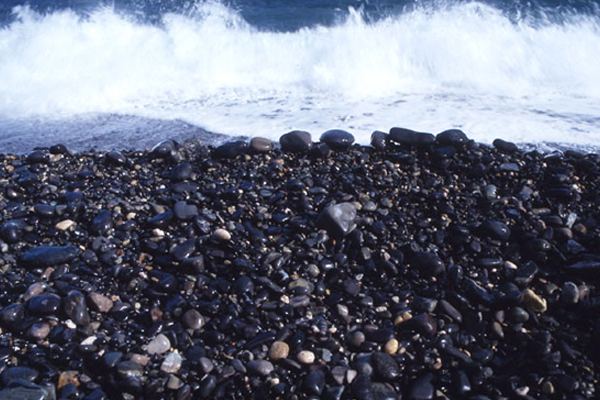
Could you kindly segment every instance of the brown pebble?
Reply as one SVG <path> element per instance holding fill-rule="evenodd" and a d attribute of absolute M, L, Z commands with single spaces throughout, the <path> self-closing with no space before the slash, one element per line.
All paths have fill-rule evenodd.
<path fill-rule="evenodd" d="M 286 342 L 280 341 L 276 341 L 274 342 L 273 342 L 269 350 L 269 356 L 271 360 L 278 360 L 287 358 L 289 354 L 289 346 Z"/>

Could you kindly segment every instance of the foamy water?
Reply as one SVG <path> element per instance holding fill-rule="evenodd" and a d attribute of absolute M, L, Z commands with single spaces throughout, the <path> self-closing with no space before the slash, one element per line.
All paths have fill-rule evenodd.
<path fill-rule="evenodd" d="M 292 128 L 309 129 L 315 136 L 330 128 L 344 128 L 355 134 L 359 142 L 367 143 L 372 130 L 401 126 L 435 133 L 456 126 L 478 141 L 490 142 L 497 137 L 527 143 L 554 142 L 594 147 L 600 136 L 600 69 L 597 59 L 600 49 L 600 20 L 596 17 L 576 15 L 559 22 L 542 19 L 514 21 L 495 8 L 474 2 L 438 8 L 417 9 L 367 23 L 360 12 L 351 9 L 338 25 L 306 28 L 290 32 L 263 31 L 247 23 L 238 13 L 218 3 L 200 3 L 192 14 L 164 14 L 161 25 L 142 24 L 109 8 L 98 9 L 84 18 L 68 10 L 41 15 L 23 7 L 16 10 L 17 21 L 0 30 L 0 132 L 10 125 L 12 134 L 45 120 L 68 120 L 88 115 L 115 114 L 165 120 L 181 120 L 211 131 L 233 135 L 264 136 L 275 139 Z"/>

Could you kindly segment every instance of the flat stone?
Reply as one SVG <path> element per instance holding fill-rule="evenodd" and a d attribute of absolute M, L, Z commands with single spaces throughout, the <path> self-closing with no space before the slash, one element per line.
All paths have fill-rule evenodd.
<path fill-rule="evenodd" d="M 423 146 L 430 145 L 435 143 L 435 137 L 433 134 L 414 131 L 409 129 L 403 128 L 395 127 L 390 130 L 389 139 L 393 141 L 401 144 L 417 146 Z"/>
<path fill-rule="evenodd" d="M 309 395 L 320 396 L 322 393 L 325 386 L 325 373 L 321 370 L 317 370 L 312 372 L 307 375 L 303 382 L 302 387 L 305 393 Z"/>
<path fill-rule="evenodd" d="M 49 267 L 69 262 L 80 254 L 80 250 L 74 246 L 71 245 L 67 246 L 39 246 L 28 251 L 22 255 L 21 260 L 25 265 L 33 267 Z"/>
<path fill-rule="evenodd" d="M 173 211 L 176 218 L 183 221 L 187 221 L 191 220 L 198 215 L 198 210 L 197 206 L 192 204 L 188 204 L 187 202 L 182 200 L 175 203 Z"/>
<path fill-rule="evenodd" d="M 5 307 L 0 311 L 0 323 L 2 326 L 10 329 L 11 328 L 25 317 L 25 307 L 21 304 L 15 303 L 17 304 L 12 304 Z"/>
<path fill-rule="evenodd" d="M 250 361 L 247 365 L 249 370 L 255 373 L 256 374 L 264 376 L 268 375 L 272 372 L 274 371 L 274 367 L 272 363 L 268 361 L 264 360 L 252 360 L 254 361 Z"/>
<path fill-rule="evenodd" d="M 125 378 L 130 377 L 142 377 L 144 373 L 144 367 L 136 362 L 130 361 L 121 361 L 117 366 L 117 371 L 121 377 Z"/>
<path fill-rule="evenodd" d="M 37 322 L 32 324 L 27 331 L 27 337 L 38 341 L 46 339 L 50 333 L 51 329 L 50 324 L 43 322 Z"/>

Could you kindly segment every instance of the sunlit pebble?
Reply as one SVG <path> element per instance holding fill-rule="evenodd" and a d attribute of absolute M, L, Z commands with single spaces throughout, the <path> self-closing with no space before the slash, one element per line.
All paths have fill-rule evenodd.
<path fill-rule="evenodd" d="M 306 350 L 299 352 L 297 356 L 298 361 L 304 364 L 310 364 L 314 363 L 315 359 L 315 356 L 313 352 Z"/>
<path fill-rule="evenodd" d="M 56 224 L 55 227 L 60 230 L 65 231 L 77 224 L 75 222 L 69 219 L 67 219 L 62 221 L 61 221 Z"/>
<path fill-rule="evenodd" d="M 93 345 L 97 338 L 96 336 L 89 336 L 81 342 L 81 345 Z"/>
<path fill-rule="evenodd" d="M 165 236 L 165 232 L 162 230 L 158 228 L 154 228 L 152 232 L 155 237 L 163 237 Z"/>
<path fill-rule="evenodd" d="M 70 329 L 71 329 L 75 330 L 77 327 L 75 323 L 71 320 L 69 319 L 65 321 L 65 325 Z"/>

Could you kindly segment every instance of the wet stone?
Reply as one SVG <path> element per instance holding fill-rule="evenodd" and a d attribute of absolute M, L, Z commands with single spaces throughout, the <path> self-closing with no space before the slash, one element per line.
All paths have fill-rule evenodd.
<path fill-rule="evenodd" d="M 27 308 L 32 314 L 39 315 L 49 315 L 53 314 L 57 312 L 61 304 L 61 297 L 55 294 L 47 293 L 46 294 L 42 294 L 32 297 L 27 304 Z"/>
<path fill-rule="evenodd" d="M 433 399 L 434 395 L 434 388 L 431 382 L 432 378 L 432 374 L 426 374 L 415 381 L 410 389 L 408 398 L 412 400 L 429 400 Z"/>
<path fill-rule="evenodd" d="M 355 140 L 354 136 L 350 133 L 346 131 L 339 129 L 333 129 L 325 132 L 321 135 L 320 140 L 328 145 L 331 149 L 336 150 L 342 150 L 346 149 L 352 145 Z"/>
<path fill-rule="evenodd" d="M 215 156 L 220 158 L 233 159 L 247 152 L 248 148 L 247 141 L 239 140 L 237 141 L 232 141 L 224 144 L 216 148 L 214 152 Z"/>
<path fill-rule="evenodd" d="M 254 361 L 250 361 L 247 365 L 249 370 L 256 374 L 264 376 L 269 375 L 270 373 L 274 371 L 274 367 L 272 363 L 268 361 L 264 360 L 252 360 Z"/>
<path fill-rule="evenodd" d="M 516 152 L 518 148 L 514 143 L 503 140 L 498 138 L 493 141 L 493 146 L 499 151 L 503 153 L 507 153 L 508 154 Z"/>
<path fill-rule="evenodd" d="M 22 231 L 26 224 L 22 221 L 17 221 L 13 220 L 3 223 L 0 229 L 0 236 L 5 242 L 10 243 L 14 243 L 21 239 Z"/>
<path fill-rule="evenodd" d="M 578 304 L 580 296 L 579 287 L 574 283 L 569 281 L 564 283 L 562 288 L 562 292 L 560 296 L 561 303 L 569 304 Z"/>
<path fill-rule="evenodd" d="M 386 353 L 378 352 L 374 352 L 371 357 L 371 361 L 377 374 L 385 381 L 393 381 L 401 376 L 401 371 L 397 363 L 392 356 Z"/>
<path fill-rule="evenodd" d="M 9 329 L 22 320 L 25 316 L 25 307 L 21 304 L 12 304 L 3 308 L 0 312 L 0 324 L 4 327 Z"/>
<path fill-rule="evenodd" d="M 191 177 L 192 171 L 192 166 L 190 162 L 185 162 L 176 165 L 172 169 L 170 173 L 170 180 L 178 182 L 183 181 Z"/>
<path fill-rule="evenodd" d="M 182 319 L 183 324 L 186 328 L 196 330 L 202 328 L 204 325 L 204 318 L 198 311 L 194 309 L 190 309 L 183 314 Z"/>
<path fill-rule="evenodd" d="M 502 222 L 490 220 L 486 220 L 482 226 L 487 235 L 491 238 L 502 241 L 506 241 L 510 238 L 511 232 L 508 226 Z"/>
<path fill-rule="evenodd" d="M 305 152 L 309 150 L 312 144 L 311 134 L 307 132 L 303 131 L 292 131 L 282 135 L 279 139 L 282 151 L 287 152 Z"/>
<path fill-rule="evenodd" d="M 192 255 L 196 249 L 195 239 L 189 239 L 179 244 L 178 244 L 171 248 L 170 252 L 174 259 L 178 261 L 182 261 L 186 259 Z"/>
<path fill-rule="evenodd" d="M 127 160 L 125 156 L 119 151 L 114 150 L 106 153 L 105 158 L 106 156 L 106 161 L 108 164 L 120 166 L 118 165 L 125 165 Z"/>
<path fill-rule="evenodd" d="M 351 389 L 353 396 L 357 400 L 375 400 L 371 384 L 371 381 L 369 377 L 365 375 L 360 375 L 353 381 Z"/>
<path fill-rule="evenodd" d="M 303 382 L 303 389 L 306 394 L 311 395 L 320 396 L 322 393 L 325 386 L 325 373 L 321 370 L 317 370 L 312 372 L 307 375 Z"/>
<path fill-rule="evenodd" d="M 90 321 L 90 317 L 88 311 L 84 295 L 78 291 L 70 291 L 64 300 L 64 308 L 65 314 L 79 326 L 84 326 L 88 325 Z"/>
<path fill-rule="evenodd" d="M 47 338 L 50 333 L 51 329 L 50 325 L 46 323 L 42 322 L 37 322 L 32 324 L 27 331 L 26 335 L 30 338 L 39 341 Z"/>
<path fill-rule="evenodd" d="M 398 400 L 399 396 L 394 389 L 394 388 L 387 384 L 376 382 L 371 385 L 374 400 Z"/>
<path fill-rule="evenodd" d="M 357 215 L 356 207 L 351 203 L 342 203 L 340 204 L 332 205 L 325 208 L 319 215 L 316 221 L 317 226 L 328 231 L 329 234 L 333 236 L 345 236 L 354 230 L 356 226 L 355 222 Z"/>
<path fill-rule="evenodd" d="M 440 133 L 436 135 L 436 139 L 437 143 L 444 146 L 463 147 L 470 141 L 464 132 L 458 129 L 450 129 Z"/>
<path fill-rule="evenodd" d="M 371 138 L 370 143 L 372 147 L 378 150 L 382 150 L 386 148 L 388 140 L 388 134 L 384 132 L 379 131 L 375 131 L 371 134 Z"/>
<path fill-rule="evenodd" d="M 26 380 L 17 379 L 10 382 L 0 391 L 0 400 L 54 400 L 54 392 L 51 388 L 38 385 Z"/>
<path fill-rule="evenodd" d="M 179 201 L 175 203 L 173 211 L 176 218 L 183 221 L 187 221 L 191 220 L 198 215 L 198 211 L 197 206 L 192 204 L 188 204 L 184 201 Z"/>
<path fill-rule="evenodd" d="M 2 380 L 4 384 L 6 384 L 11 381 L 17 379 L 22 379 L 28 381 L 33 382 L 38 378 L 39 372 L 32 368 L 26 367 L 18 366 L 16 367 L 12 367 L 5 370 L 2 374 Z"/>
<path fill-rule="evenodd" d="M 67 246 L 40 246 L 32 249 L 23 254 L 21 260 L 25 265 L 35 267 L 49 267 L 69 262 L 79 255 L 80 251 L 77 247 L 71 245 Z"/>
<path fill-rule="evenodd" d="M 162 159 L 174 157 L 177 152 L 177 146 L 175 141 L 169 139 L 159 143 L 151 150 L 150 155 L 154 158 Z"/>
<path fill-rule="evenodd" d="M 435 137 L 433 134 L 414 131 L 409 129 L 395 127 L 390 130 L 389 136 L 390 140 L 401 144 L 419 146 L 426 146 L 435 143 Z"/>
<path fill-rule="evenodd" d="M 420 252 L 415 255 L 411 261 L 411 265 L 418 270 L 425 276 L 437 276 L 442 274 L 445 272 L 445 268 L 444 264 L 440 258 L 436 255 L 431 253 L 424 252 Z"/>
<path fill-rule="evenodd" d="M 259 153 L 268 152 L 272 150 L 273 150 L 274 146 L 273 142 L 271 140 L 264 138 L 258 137 L 254 137 L 256 138 L 252 138 L 249 144 L 249 148 L 252 152 Z"/>

